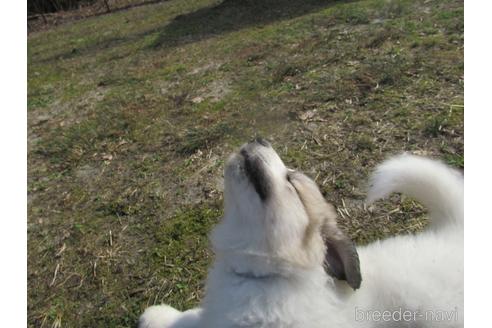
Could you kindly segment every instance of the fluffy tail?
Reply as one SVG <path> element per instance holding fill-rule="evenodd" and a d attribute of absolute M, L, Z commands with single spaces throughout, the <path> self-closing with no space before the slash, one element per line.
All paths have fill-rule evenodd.
<path fill-rule="evenodd" d="M 430 213 L 430 226 L 435 229 L 452 224 L 462 226 L 464 214 L 464 191 L 463 176 L 459 173 L 441 162 L 408 154 L 404 154 L 388 159 L 377 167 L 370 180 L 370 187 L 367 198 L 367 202 L 371 203 L 394 192 L 404 193 L 425 205 L 428 209 Z"/>

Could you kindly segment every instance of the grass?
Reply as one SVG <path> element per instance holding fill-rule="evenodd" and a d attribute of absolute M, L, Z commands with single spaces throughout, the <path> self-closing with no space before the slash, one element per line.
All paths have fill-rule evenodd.
<path fill-rule="evenodd" d="M 411 200 L 395 195 L 367 210 L 363 205 L 366 178 L 373 167 L 390 154 L 406 151 L 439 158 L 458 168 L 464 168 L 463 115 L 463 3 L 459 1 L 411 1 L 231 0 L 173 0 L 73 22 L 28 37 L 28 327 L 133 327 L 139 315 L 148 305 L 165 302 L 182 309 L 197 305 L 203 293 L 203 283 L 212 255 L 208 249 L 207 234 L 222 212 L 222 169 L 227 156 L 242 143 L 258 135 L 269 138 L 286 162 L 314 177 L 328 200 L 338 208 L 341 225 L 359 245 L 395 234 L 419 231 L 425 224 L 424 209 Z"/>

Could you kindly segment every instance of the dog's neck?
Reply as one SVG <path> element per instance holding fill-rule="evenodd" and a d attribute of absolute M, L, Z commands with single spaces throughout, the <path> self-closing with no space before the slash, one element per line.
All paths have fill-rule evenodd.
<path fill-rule="evenodd" d="M 216 263 L 222 266 L 224 270 L 231 273 L 233 275 L 245 279 L 261 281 L 269 280 L 277 278 L 282 278 L 286 279 L 293 278 L 297 270 L 293 269 L 290 264 L 280 259 L 274 258 L 265 254 L 236 251 L 229 252 L 221 252 L 216 255 Z"/>
<path fill-rule="evenodd" d="M 281 277 L 281 275 L 277 273 L 273 273 L 259 274 L 252 272 L 241 272 L 231 268 L 231 273 L 241 278 L 251 280 L 269 280 Z"/>

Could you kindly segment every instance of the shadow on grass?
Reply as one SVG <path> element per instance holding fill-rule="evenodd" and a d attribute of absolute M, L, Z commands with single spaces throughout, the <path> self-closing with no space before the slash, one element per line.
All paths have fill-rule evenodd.
<path fill-rule="evenodd" d="M 122 37 L 106 38 L 83 48 L 72 48 L 47 58 L 39 59 L 33 62 L 48 62 L 61 59 L 69 59 L 96 52 L 102 49 L 108 49 L 129 42 L 135 42 L 149 35 L 156 34 L 156 38 L 148 47 L 152 49 L 170 48 L 202 40 L 225 33 L 240 30 L 247 27 L 268 25 L 273 22 L 300 16 L 339 4 L 353 2 L 358 0 L 228 0 L 224 0 L 216 5 L 203 8 L 193 12 L 177 16 L 167 24 L 142 31 Z"/>
<path fill-rule="evenodd" d="M 353 2 L 354 0 L 337 1 L 333 0 L 224 0 L 217 5 L 204 8 L 198 10 L 187 14 L 177 16 L 167 25 L 160 31 L 158 36 L 151 46 L 155 48 L 166 47 L 172 47 L 202 40 L 225 33 L 240 30 L 247 27 L 265 25 L 277 21 L 301 16 L 305 14 L 323 9 L 344 2 Z"/>

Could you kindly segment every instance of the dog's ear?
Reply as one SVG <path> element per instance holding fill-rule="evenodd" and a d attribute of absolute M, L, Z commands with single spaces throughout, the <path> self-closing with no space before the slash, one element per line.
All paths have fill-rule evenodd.
<path fill-rule="evenodd" d="M 360 271 L 359 257 L 354 243 L 338 228 L 334 219 L 329 218 L 322 227 L 322 234 L 326 249 L 324 265 L 325 271 L 330 275 L 339 280 L 346 280 L 347 282 L 354 290 L 360 287 L 362 279 Z M 335 215 L 333 212 L 329 215 Z"/>
<path fill-rule="evenodd" d="M 311 223 L 311 227 L 321 228 L 321 232 L 326 249 L 324 262 L 325 270 L 328 274 L 340 280 L 346 280 L 353 289 L 359 288 L 362 280 L 360 271 L 358 254 L 354 244 L 337 226 L 337 216 L 334 207 L 325 200 L 314 181 L 313 181 L 303 174 L 299 172 L 290 172 L 289 177 L 291 182 L 294 186 L 310 218 Z"/>
<path fill-rule="evenodd" d="M 346 280 L 347 282 L 354 290 L 360 287 L 362 279 L 361 275 L 358 255 L 354 243 L 349 238 L 342 234 L 342 238 L 325 237 L 324 240 L 326 248 L 326 253 L 324 265 L 325 271 L 330 275 L 339 280 Z"/>

